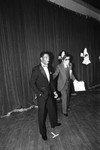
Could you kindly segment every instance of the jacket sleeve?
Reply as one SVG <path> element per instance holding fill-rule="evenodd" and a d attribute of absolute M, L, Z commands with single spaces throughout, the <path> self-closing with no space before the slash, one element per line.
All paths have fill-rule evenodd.
<path fill-rule="evenodd" d="M 36 85 L 36 81 L 38 77 L 38 70 L 35 66 L 32 70 L 31 78 L 29 82 L 30 86 L 32 89 L 36 94 L 37 95 L 38 95 L 42 92 L 41 91 L 40 92 Z"/>
<path fill-rule="evenodd" d="M 55 71 L 53 75 L 53 79 L 55 79 L 59 74 L 59 66 L 57 66 Z"/>
<path fill-rule="evenodd" d="M 56 90 L 53 79 L 51 81 L 51 91 L 54 93 Z"/>

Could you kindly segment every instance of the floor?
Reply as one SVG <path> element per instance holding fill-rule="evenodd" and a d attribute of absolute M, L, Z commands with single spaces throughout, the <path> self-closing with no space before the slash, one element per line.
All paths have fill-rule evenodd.
<path fill-rule="evenodd" d="M 100 150 L 100 90 L 94 90 L 96 89 L 88 91 L 76 93 L 72 94 L 71 99 L 71 109 L 69 113 L 68 117 L 63 116 L 61 109 L 61 100 L 57 102 L 58 114 L 58 119 L 62 124 L 61 126 L 57 127 L 57 131 L 59 131 L 59 136 L 53 139 L 51 134 L 50 132 L 51 130 L 49 120 L 47 116 L 47 121 L 46 123 L 48 140 L 44 141 L 41 137 L 39 133 L 37 115 L 37 111 L 38 109 L 33 107 L 33 108 L 27 111 L 21 112 L 14 112 L 9 116 L 3 117 L 5 118 L 0 118 L 0 150 Z"/>

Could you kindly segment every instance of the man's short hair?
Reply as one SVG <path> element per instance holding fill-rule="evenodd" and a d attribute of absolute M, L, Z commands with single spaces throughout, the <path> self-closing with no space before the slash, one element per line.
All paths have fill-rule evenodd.
<path fill-rule="evenodd" d="M 40 53 L 40 58 L 44 56 L 46 54 L 50 55 L 49 54 L 49 53 L 45 51 L 44 51 Z"/>
<path fill-rule="evenodd" d="M 69 54 L 65 54 L 63 58 L 61 59 L 63 60 L 67 58 L 71 59 L 70 58 L 70 55 Z"/>

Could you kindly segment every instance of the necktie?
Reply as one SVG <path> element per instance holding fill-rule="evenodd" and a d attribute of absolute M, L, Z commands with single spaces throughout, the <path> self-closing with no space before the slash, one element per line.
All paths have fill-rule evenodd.
<path fill-rule="evenodd" d="M 48 65 L 43 64 L 42 67 L 45 68 L 43 67 L 48 67 Z"/>

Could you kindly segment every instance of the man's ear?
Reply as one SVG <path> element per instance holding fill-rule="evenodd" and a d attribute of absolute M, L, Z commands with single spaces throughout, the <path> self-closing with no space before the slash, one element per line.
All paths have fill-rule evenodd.
<path fill-rule="evenodd" d="M 40 57 L 41 62 L 42 61 L 42 57 Z"/>

